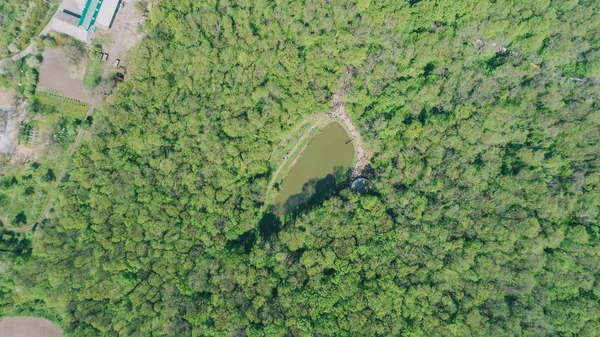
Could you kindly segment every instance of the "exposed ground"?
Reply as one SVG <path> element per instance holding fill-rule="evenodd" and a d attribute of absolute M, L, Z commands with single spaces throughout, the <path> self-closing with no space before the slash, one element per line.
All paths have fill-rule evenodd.
<path fill-rule="evenodd" d="M 22 121 L 26 114 L 26 110 L 22 101 L 18 100 L 18 96 L 17 92 L 11 89 L 0 89 L 0 154 L 10 154 L 14 152 L 17 142 L 20 122 Z"/>
<path fill-rule="evenodd" d="M 113 25 L 108 31 L 103 31 L 99 30 L 100 33 L 108 35 L 113 42 L 113 44 L 103 51 L 109 54 L 108 65 L 112 65 L 116 59 L 120 59 L 122 65 L 126 65 L 128 61 L 128 57 L 127 52 L 143 37 L 138 32 L 139 23 L 142 21 L 142 16 L 135 7 L 135 3 L 139 1 L 127 1 L 124 7 L 119 6 Z M 107 66 L 102 77 L 107 77 L 109 73 L 112 69 Z"/>
<path fill-rule="evenodd" d="M 0 336 L 5 337 L 63 337 L 62 330 L 59 326 L 45 319 L 33 317 L 9 317 L 1 320 L 0 323 Z"/>
<path fill-rule="evenodd" d="M 0 106 L 13 106 L 15 101 L 15 97 L 18 93 L 16 91 L 12 89 L 0 88 Z"/>
<path fill-rule="evenodd" d="M 15 165 L 19 165 L 30 162 L 35 162 L 38 158 L 38 154 L 34 150 L 22 145 L 17 145 L 14 149 L 14 151 L 11 157 L 11 164 Z"/>
<path fill-rule="evenodd" d="M 333 94 L 332 99 L 332 107 L 329 113 L 331 116 L 342 123 L 350 134 L 354 142 L 357 153 L 356 162 L 351 175 L 352 179 L 359 177 L 364 169 L 370 162 L 372 155 L 372 153 L 366 151 L 360 133 L 354 125 L 348 113 L 346 112 L 342 98 L 349 87 L 351 78 L 353 74 L 354 69 L 349 69 L 346 73 L 344 81 L 339 91 Z"/>
<path fill-rule="evenodd" d="M 0 321 L 0 336 L 5 337 L 63 337 L 62 330 L 59 326 L 49 321 L 42 318 L 32 317 L 7 317 Z"/>
<path fill-rule="evenodd" d="M 43 54 L 43 61 L 40 67 L 38 89 L 43 91 L 46 90 L 56 90 L 66 97 L 88 103 L 92 101 L 92 95 L 84 88 L 83 81 L 83 73 L 74 66 L 69 63 L 69 57 L 64 49 L 60 48 L 47 48 Z"/>

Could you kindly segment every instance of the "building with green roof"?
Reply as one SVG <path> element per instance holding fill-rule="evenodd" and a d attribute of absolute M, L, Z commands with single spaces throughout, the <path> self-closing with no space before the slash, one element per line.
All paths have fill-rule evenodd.
<path fill-rule="evenodd" d="M 73 37 L 79 40 L 87 43 L 91 43 L 93 34 L 97 27 L 108 29 L 112 24 L 121 0 L 63 0 L 60 9 L 53 19 L 53 30 Z"/>
<path fill-rule="evenodd" d="M 82 13 L 79 21 L 78 26 L 83 27 L 87 31 L 93 26 L 95 22 L 103 2 L 103 0 L 88 0 Z"/>

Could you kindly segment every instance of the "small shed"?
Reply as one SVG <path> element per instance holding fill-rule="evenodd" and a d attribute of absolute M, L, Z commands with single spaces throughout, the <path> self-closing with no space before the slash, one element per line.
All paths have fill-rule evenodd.
<path fill-rule="evenodd" d="M 362 193 L 367 192 L 368 188 L 368 181 L 366 178 L 360 177 L 353 181 L 351 185 L 351 189 L 354 191 L 360 192 Z"/>

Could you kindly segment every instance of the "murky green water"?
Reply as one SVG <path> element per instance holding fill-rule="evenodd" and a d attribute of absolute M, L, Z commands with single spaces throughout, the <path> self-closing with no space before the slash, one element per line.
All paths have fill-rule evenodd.
<path fill-rule="evenodd" d="M 337 123 L 331 123 L 311 139 L 304 153 L 297 161 L 283 181 L 278 195 L 275 201 L 275 208 L 278 213 L 287 213 L 319 194 L 329 189 L 336 181 L 351 165 L 355 151 L 353 143 L 345 144 L 351 139 L 341 125 Z"/>

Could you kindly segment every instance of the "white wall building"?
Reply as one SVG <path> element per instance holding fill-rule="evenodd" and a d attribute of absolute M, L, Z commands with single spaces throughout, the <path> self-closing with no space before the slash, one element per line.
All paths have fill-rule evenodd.
<path fill-rule="evenodd" d="M 111 27 L 118 9 L 121 0 L 63 0 L 57 13 L 52 20 L 52 26 L 53 30 L 70 36 L 85 43 L 91 43 L 95 31 L 97 26 L 107 29 Z"/>

